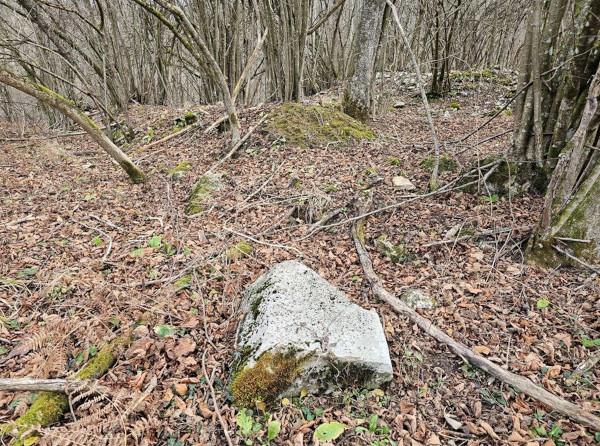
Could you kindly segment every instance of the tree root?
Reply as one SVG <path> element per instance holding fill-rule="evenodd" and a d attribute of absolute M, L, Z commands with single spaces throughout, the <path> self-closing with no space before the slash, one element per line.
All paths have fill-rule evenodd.
<path fill-rule="evenodd" d="M 36 434 L 35 428 L 39 426 L 43 427 L 58 422 L 69 408 L 68 396 L 61 392 L 41 392 L 30 408 L 20 417 L 15 421 L 0 425 L 0 435 L 9 435 L 13 437 L 11 446 L 23 446 L 26 440 L 32 441 Z M 132 332 L 128 331 L 127 333 L 109 342 L 85 365 L 73 376 L 73 380 L 78 381 L 98 379 L 108 371 L 116 361 L 120 352 L 130 344 L 132 339 Z"/>
<path fill-rule="evenodd" d="M 359 259 L 366 277 L 369 281 L 374 295 L 392 307 L 395 312 L 407 317 L 427 334 L 442 343 L 447 345 L 453 352 L 467 362 L 477 367 L 516 389 L 524 393 L 550 408 L 595 431 L 600 433 L 600 418 L 583 409 L 579 406 L 559 397 L 540 387 L 525 377 L 509 372 L 473 351 L 465 345 L 453 339 L 428 320 L 386 290 L 381 279 L 375 273 L 371 259 L 366 249 L 364 232 L 365 216 L 354 222 L 352 235 Z M 360 215 L 365 214 L 371 200 L 369 199 L 360 200 L 358 212 Z"/>

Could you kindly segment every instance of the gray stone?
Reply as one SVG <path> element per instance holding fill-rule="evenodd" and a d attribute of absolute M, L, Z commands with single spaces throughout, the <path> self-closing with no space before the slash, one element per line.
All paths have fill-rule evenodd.
<path fill-rule="evenodd" d="M 282 354 L 300 359 L 298 373 L 293 373 L 292 382 L 276 392 L 278 397 L 295 395 L 303 389 L 309 392 L 328 391 L 348 385 L 356 385 L 363 388 L 378 388 L 392 379 L 392 366 L 382 325 L 376 312 L 366 310 L 348 300 L 345 294 L 329 283 L 310 268 L 297 261 L 286 261 L 275 266 L 247 289 L 242 302 L 242 307 L 246 312 L 245 318 L 238 330 L 238 359 L 234 365 L 234 377 L 231 388 L 235 389 L 237 378 L 242 376 L 242 371 L 252 372 L 252 368 L 258 369 L 261 358 Z M 258 399 L 264 400 L 268 397 L 259 393 L 248 400 L 244 393 L 245 403 Z"/>
<path fill-rule="evenodd" d="M 426 294 L 419 290 L 412 289 L 407 291 L 402 295 L 401 299 L 410 307 L 416 309 L 430 309 L 435 308 L 436 304 L 437 304 L 436 299 Z"/>
<path fill-rule="evenodd" d="M 403 108 L 407 105 L 404 102 L 400 101 L 393 105 L 393 107 L 397 109 L 402 108 Z"/>
<path fill-rule="evenodd" d="M 416 190 L 416 186 L 408 179 L 404 177 L 400 176 L 395 176 L 392 180 L 392 184 L 395 189 L 402 190 L 411 191 Z"/>

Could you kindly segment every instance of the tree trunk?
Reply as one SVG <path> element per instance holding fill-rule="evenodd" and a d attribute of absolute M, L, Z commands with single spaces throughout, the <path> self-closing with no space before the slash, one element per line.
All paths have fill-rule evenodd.
<path fill-rule="evenodd" d="M 598 149 L 600 117 L 597 102 L 600 90 L 600 3 L 596 0 L 585 0 L 567 7 L 567 0 L 550 0 L 543 11 L 539 10 L 540 0 L 535 1 L 524 51 L 522 58 L 522 86 L 533 85 L 521 98 L 516 107 L 515 122 L 515 143 L 512 154 L 521 165 L 521 178 L 526 171 L 527 179 L 539 189 L 545 191 L 545 199 L 540 222 L 529 242 L 526 254 L 527 261 L 547 267 L 577 263 L 589 265 L 600 261 L 600 153 Z"/>
<path fill-rule="evenodd" d="M 513 158 L 521 162 L 534 186 L 543 192 L 547 186 L 558 159 L 570 138 L 578 127 L 589 85 L 589 80 L 593 75 L 600 60 L 599 44 L 600 22 L 600 1 L 586 0 L 571 4 L 566 0 L 548 0 L 541 12 L 534 7 L 531 12 L 529 25 L 520 64 L 520 87 L 532 84 L 518 99 L 515 106 L 515 124 Z"/>
<path fill-rule="evenodd" d="M 51 107 L 80 125 L 86 133 L 108 153 L 125 171 L 133 183 L 140 183 L 146 181 L 146 176 L 98 127 L 90 118 L 76 108 L 74 104 L 69 100 L 42 86 L 34 83 L 14 73 L 3 66 L 0 66 L 0 83 L 6 84 L 23 92 L 35 98 Z"/>
<path fill-rule="evenodd" d="M 600 262 L 600 164 L 596 146 L 598 145 L 600 116 L 598 112 L 598 98 L 600 94 L 600 64 L 591 83 L 578 129 L 566 146 L 555 169 L 545 197 L 541 220 L 535 234 L 531 239 L 526 254 L 529 261 L 544 266 L 555 266 L 562 263 L 571 263 L 578 261 L 582 264 Z"/>
<path fill-rule="evenodd" d="M 366 122 L 372 113 L 373 89 L 375 74 L 375 66 L 383 14 L 386 2 L 382 0 L 364 0 L 357 32 L 358 36 L 355 42 L 355 53 L 354 72 L 347 84 L 344 96 L 343 105 L 345 113 L 361 121 Z"/>

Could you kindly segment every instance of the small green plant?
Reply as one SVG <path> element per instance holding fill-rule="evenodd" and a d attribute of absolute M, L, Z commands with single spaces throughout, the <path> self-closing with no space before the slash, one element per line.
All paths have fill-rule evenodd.
<path fill-rule="evenodd" d="M 537 301 L 536 306 L 539 309 L 547 308 L 550 304 L 551 303 L 547 300 L 542 298 Z"/>
<path fill-rule="evenodd" d="M 587 348 L 599 347 L 600 345 L 600 338 L 590 339 L 585 336 L 582 336 L 582 345 Z"/>
<path fill-rule="evenodd" d="M 327 442 L 334 440 L 343 434 L 347 427 L 343 424 L 338 422 L 322 423 L 315 431 L 313 438 L 316 440 Z"/>
<path fill-rule="evenodd" d="M 277 420 L 272 420 L 266 424 L 266 440 L 259 434 L 270 417 L 270 413 L 264 413 L 262 418 L 255 419 L 251 410 L 242 407 L 235 420 L 239 429 L 235 432 L 243 439 L 245 445 L 253 445 L 255 440 L 262 445 L 267 445 L 279 435 L 281 428 L 281 422 Z"/>
<path fill-rule="evenodd" d="M 153 237 L 152 237 L 148 244 L 150 248 L 158 248 L 161 246 L 162 242 L 162 237 L 160 236 L 155 236 Z"/>
<path fill-rule="evenodd" d="M 484 202 L 491 203 L 495 203 L 499 201 L 499 196 L 494 194 L 495 195 L 487 196 L 483 196 L 481 197 Z"/>
<path fill-rule="evenodd" d="M 389 157 L 387 161 L 387 165 L 392 166 L 401 166 L 401 160 L 397 157 Z"/>
<path fill-rule="evenodd" d="M 101 238 L 99 237 L 94 237 L 92 240 L 92 244 L 96 246 L 98 246 L 102 244 L 103 242 Z"/>
<path fill-rule="evenodd" d="M 37 274 L 38 270 L 38 268 L 34 267 L 28 267 L 30 268 L 25 268 L 20 271 L 17 275 L 20 278 L 35 276 Z"/>
<path fill-rule="evenodd" d="M 461 107 L 457 101 L 452 101 L 449 105 L 449 107 L 456 110 L 460 110 Z"/>
<path fill-rule="evenodd" d="M 497 404 L 502 406 L 506 406 L 507 403 L 506 400 L 499 391 L 495 390 L 494 391 L 490 393 L 487 389 L 482 389 L 481 388 L 480 393 L 489 404 L 493 405 Z"/>

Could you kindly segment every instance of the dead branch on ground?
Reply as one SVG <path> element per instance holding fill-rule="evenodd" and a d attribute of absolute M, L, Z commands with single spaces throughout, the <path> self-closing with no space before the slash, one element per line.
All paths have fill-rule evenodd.
<path fill-rule="evenodd" d="M 550 408 L 596 431 L 600 430 L 600 417 L 594 415 L 577 405 L 563 399 L 538 386 L 527 378 L 508 371 L 473 351 L 465 345 L 453 339 L 427 319 L 408 306 L 385 289 L 382 281 L 374 271 L 372 262 L 365 245 L 365 237 L 364 228 L 366 220 L 362 217 L 354 222 L 352 236 L 363 270 L 370 284 L 374 295 L 392 307 L 394 311 L 408 318 L 430 336 L 449 347 L 454 353 L 473 366 L 477 367 Z M 364 215 L 371 202 L 370 197 L 359 202 L 358 213 Z"/>

